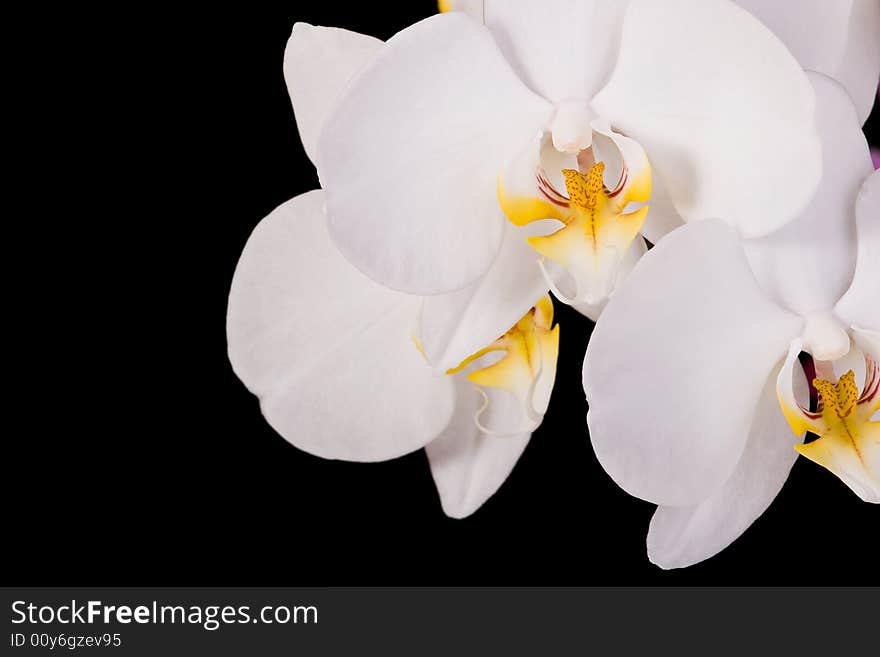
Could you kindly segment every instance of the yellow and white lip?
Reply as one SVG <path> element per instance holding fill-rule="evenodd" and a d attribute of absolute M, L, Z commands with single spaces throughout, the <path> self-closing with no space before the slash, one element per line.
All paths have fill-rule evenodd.
<path fill-rule="evenodd" d="M 624 257 L 639 234 L 648 212 L 648 205 L 634 208 L 628 206 L 645 203 L 651 196 L 651 168 L 643 149 L 634 140 L 613 132 L 607 122 L 593 120 L 590 139 L 577 139 L 567 135 L 560 147 L 555 129 L 552 138 L 553 148 L 548 148 L 548 140 L 543 136 L 535 141 L 507 166 L 498 181 L 498 195 L 501 206 L 510 222 L 519 226 L 546 219 L 555 220 L 558 229 L 550 234 L 529 239 L 529 243 L 541 256 L 540 265 L 546 259 L 562 267 L 574 282 L 574 293 L 566 294 L 547 273 L 548 285 L 561 300 L 570 304 L 599 304 L 608 298 L 616 285 Z M 578 151 L 570 146 L 587 144 L 587 148 Z M 560 152 L 562 146 L 570 152 Z"/>
<path fill-rule="evenodd" d="M 792 346 L 777 381 L 777 396 L 783 413 L 796 436 L 810 431 L 819 438 L 795 447 L 800 454 L 826 468 L 838 477 L 864 501 L 880 504 L 880 422 L 873 420 L 880 407 L 880 365 L 871 355 L 863 352 L 865 376 L 860 393 L 854 369 L 849 369 L 838 377 L 834 371 L 835 362 L 815 361 L 817 376 L 810 382 L 819 396 L 816 411 L 805 409 L 794 397 L 791 386 L 795 363 L 802 346 L 797 340 Z"/>
<path fill-rule="evenodd" d="M 496 340 L 467 358 L 458 366 L 447 371 L 450 376 L 466 372 L 467 379 L 473 383 L 484 398 L 484 404 L 475 415 L 474 422 L 483 433 L 493 435 L 511 435 L 534 431 L 540 423 L 547 407 L 555 378 L 559 344 L 559 325 L 553 326 L 553 306 L 549 296 L 545 296 L 511 328 Z"/>

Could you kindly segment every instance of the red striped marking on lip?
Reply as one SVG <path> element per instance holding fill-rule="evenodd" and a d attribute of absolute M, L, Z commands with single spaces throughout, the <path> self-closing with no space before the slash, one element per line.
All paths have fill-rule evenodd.
<path fill-rule="evenodd" d="M 862 404 L 871 402 L 877 394 L 880 389 L 880 373 L 876 362 L 871 358 L 866 355 L 866 373 L 865 388 L 860 398 L 858 399 L 857 404 Z"/>
<path fill-rule="evenodd" d="M 626 185 L 628 178 L 628 168 L 624 165 L 620 176 L 617 184 L 614 190 L 608 193 L 609 198 L 615 197 L 621 193 Z"/>
<path fill-rule="evenodd" d="M 546 177 L 545 172 L 539 167 L 536 171 L 536 177 L 539 190 L 546 199 L 560 207 L 570 208 L 570 199 L 566 196 L 560 193 Z M 618 182 L 613 191 L 608 191 L 606 186 L 606 193 L 609 198 L 613 198 L 619 195 L 624 189 L 628 182 L 628 168 L 624 165 L 619 178 Z"/>
<path fill-rule="evenodd" d="M 570 199 L 557 191 L 550 181 L 546 178 L 545 173 L 540 167 L 536 171 L 536 176 L 539 190 L 548 200 L 559 207 L 570 208 Z"/>

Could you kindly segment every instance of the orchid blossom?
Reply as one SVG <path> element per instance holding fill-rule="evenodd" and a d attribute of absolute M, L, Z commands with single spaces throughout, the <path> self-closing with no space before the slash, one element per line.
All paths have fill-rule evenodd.
<path fill-rule="evenodd" d="M 244 249 L 231 285 L 227 321 L 229 356 L 236 374 L 260 400 L 262 412 L 272 427 L 296 447 L 325 458 L 365 461 L 391 459 L 425 446 L 444 510 L 449 516 L 462 517 L 474 512 L 505 481 L 546 410 L 555 377 L 560 327 L 553 327 L 553 305 L 546 295 L 495 339 L 447 372 L 436 372 L 426 361 L 412 330 L 421 311 L 422 299 L 378 286 L 345 261 L 331 241 L 326 226 L 323 191 L 313 191 L 292 199 L 275 210 L 257 226 Z"/>
<path fill-rule="evenodd" d="M 518 268 L 538 281 L 512 293 L 520 313 L 535 304 L 534 289 L 550 289 L 593 318 L 645 249 L 642 233 L 653 241 L 683 220 L 723 215 L 748 236 L 766 235 L 796 216 L 810 198 L 820 177 L 820 150 L 814 124 L 814 97 L 803 71 L 781 41 L 750 14 L 726 0 L 557 0 L 538 2 L 488 0 L 479 7 L 479 20 L 460 12 L 443 13 L 418 22 L 384 43 L 347 31 L 296 25 L 287 49 L 286 75 L 303 141 L 317 168 L 326 197 L 330 235 L 347 259 L 370 278 L 395 290 L 429 296 L 464 290 L 482 282 L 503 248 L 514 249 L 511 228 L 529 245 Z M 446 349 L 425 341 L 428 357 Z M 328 104 L 310 100 L 318 87 Z"/>
<path fill-rule="evenodd" d="M 647 538 L 649 559 L 664 568 L 684 567 L 712 556 L 732 542 L 767 508 L 783 485 L 798 453 L 827 468 L 866 502 L 880 503 L 880 391 L 880 172 L 874 172 L 858 114 L 844 88 L 822 75 L 812 74 L 823 146 L 824 176 L 818 191 L 804 212 L 787 226 L 763 238 L 744 238 L 720 219 L 691 223 L 670 233 L 636 265 L 625 286 L 610 300 L 591 337 L 584 366 L 584 385 L 590 407 L 588 421 L 593 447 L 602 466 L 625 491 L 658 505 Z M 818 439 L 804 443 L 808 431 Z"/>
<path fill-rule="evenodd" d="M 317 191 L 293 199 L 276 210 L 257 227 L 244 250 L 231 287 L 227 323 L 229 353 L 235 372 L 260 399 L 264 416 L 281 435 L 299 448 L 322 457 L 377 462 L 425 447 L 444 510 L 449 516 L 464 517 L 478 508 L 507 477 L 546 411 L 555 376 L 559 329 L 552 326 L 553 311 L 547 283 L 537 270 L 528 241 L 537 227 L 506 225 L 499 255 L 479 280 L 463 289 L 423 298 L 396 291 L 371 281 L 348 263 L 331 242 L 326 219 L 324 193 Z M 373 38 L 331 28 L 296 25 L 285 53 L 284 69 L 305 151 L 312 157 L 327 114 L 360 65 L 373 56 L 382 43 Z"/>

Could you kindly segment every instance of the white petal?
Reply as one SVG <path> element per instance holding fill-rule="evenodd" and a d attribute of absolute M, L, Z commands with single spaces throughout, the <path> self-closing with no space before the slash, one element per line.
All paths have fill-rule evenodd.
<path fill-rule="evenodd" d="M 589 99 L 604 83 L 614 63 L 617 51 L 622 17 L 629 0 L 545 0 L 541 2 L 531 2 L 527 0 L 485 0 L 484 18 L 505 55 L 525 82 L 535 91 L 551 101 L 559 102 L 571 99 Z"/>
<path fill-rule="evenodd" d="M 846 87 L 856 106 L 860 124 L 865 122 L 874 104 L 880 70 L 880 3 L 875 0 L 799 0 L 794 11 L 788 3 L 777 0 L 736 0 L 738 4 L 749 11 L 766 25 L 782 40 L 805 69 L 821 72 L 839 81 Z"/>
<path fill-rule="evenodd" d="M 652 192 L 649 204 L 649 210 L 641 231 L 645 238 L 653 244 L 655 244 L 666 235 L 681 226 L 684 222 L 677 210 L 661 178 L 655 170 L 652 176 Z"/>
<path fill-rule="evenodd" d="M 624 284 L 627 278 L 639 260 L 647 251 L 647 246 L 644 239 L 638 235 L 634 240 L 622 259 L 618 264 L 612 295 Z M 609 298 L 597 304 L 575 304 L 573 307 L 579 312 L 591 320 L 596 322 L 607 304 Z M 564 276 L 564 272 L 561 272 L 558 277 Z"/>
<path fill-rule="evenodd" d="M 426 446 L 426 451 L 443 510 L 449 517 L 462 518 L 473 513 L 490 497 L 494 494 L 509 475 L 530 439 L 530 433 L 500 436 L 488 435 L 478 430 L 474 420 L 482 404 L 482 399 L 476 389 L 465 377 L 456 375 L 457 385 L 456 413 L 448 428 L 435 440 Z M 486 414 L 497 412 L 491 404 L 486 410 Z M 519 422 L 520 418 L 515 416 L 514 421 Z M 480 418 L 490 422 L 492 418 Z"/>
<path fill-rule="evenodd" d="M 765 511 L 782 488 L 798 455 L 793 446 L 803 441 L 803 435 L 797 437 L 793 434 L 780 410 L 776 395 L 776 377 L 775 372 L 766 381 L 751 427 L 745 449 L 731 477 L 707 499 L 694 506 L 682 507 L 660 506 L 652 518 L 647 540 L 648 557 L 652 562 L 664 569 L 680 568 L 692 565 L 715 555 L 733 542 Z M 806 389 L 806 379 L 802 374 L 799 381 L 802 388 Z"/>
<path fill-rule="evenodd" d="M 426 295 L 455 291 L 473 282 L 487 271 L 500 247 L 504 226 L 498 215 L 496 180 L 504 163 L 541 129 L 551 113 L 547 102 L 531 93 L 515 76 L 486 29 L 462 13 L 437 14 L 406 29 L 391 38 L 351 84 L 327 122 L 319 142 L 317 161 L 319 175 L 326 194 L 331 234 L 345 256 L 371 278 L 394 289 Z"/>
<path fill-rule="evenodd" d="M 257 226 L 246 245 L 233 278 L 227 316 L 228 353 L 236 374 L 258 398 L 267 421 L 293 445 L 318 456 L 358 461 L 384 460 L 404 454 L 424 446 L 444 429 L 452 416 L 454 400 L 453 384 L 444 377 L 435 377 L 410 338 L 411 324 L 417 312 L 418 299 L 389 291 L 364 277 L 341 257 L 328 237 L 323 210 L 323 193 L 317 190 L 297 197 L 277 208 Z"/>
<path fill-rule="evenodd" d="M 835 314 L 849 324 L 860 329 L 876 332 L 880 331 L 880 170 L 872 173 L 863 184 L 856 201 L 856 220 L 858 247 L 856 267 L 851 286 L 835 307 Z"/>
<path fill-rule="evenodd" d="M 464 360 L 497 339 L 515 324 L 549 289 L 537 263 L 539 256 L 526 242 L 526 238 L 535 232 L 533 225 L 519 228 L 507 223 L 504 241 L 498 257 L 487 274 L 475 284 L 457 292 L 425 298 L 418 325 L 418 338 L 428 360 L 440 372 L 456 367 Z"/>
<path fill-rule="evenodd" d="M 633 0 L 625 17 L 619 59 L 609 82 L 594 99 L 593 107 L 618 130 L 640 142 L 684 220 L 722 218 L 750 237 L 766 234 L 786 223 L 801 211 L 814 192 L 821 173 L 820 144 L 814 128 L 814 94 L 803 71 L 781 42 L 747 12 L 724 0 Z"/>
<path fill-rule="evenodd" d="M 609 301 L 591 336 L 584 366 L 584 385 L 590 407 L 588 418 L 591 439 L 598 459 L 614 480 L 630 494 L 662 505 L 685 506 L 701 502 L 732 474 L 743 450 L 757 402 L 771 368 L 785 352 L 790 338 L 800 333 L 801 319 L 768 301 L 753 277 L 735 233 L 720 220 L 687 224 L 666 236 L 640 260 L 626 282 Z"/>
<path fill-rule="evenodd" d="M 770 235 L 745 242 L 746 253 L 759 281 L 770 296 L 779 303 L 800 314 L 830 311 L 848 288 L 853 277 L 856 249 L 855 202 L 862 183 L 873 169 L 868 146 L 849 97 L 840 85 L 820 74 L 812 73 L 810 77 L 816 91 L 817 105 L 817 118 L 823 145 L 823 179 L 815 195 L 806 208 L 797 218 Z"/>
<path fill-rule="evenodd" d="M 294 25 L 284 56 L 284 74 L 303 146 L 310 159 L 314 162 L 317 142 L 325 119 L 349 81 L 372 58 L 382 45 L 382 41 L 373 37 L 338 28 L 318 27 L 300 22 Z"/>

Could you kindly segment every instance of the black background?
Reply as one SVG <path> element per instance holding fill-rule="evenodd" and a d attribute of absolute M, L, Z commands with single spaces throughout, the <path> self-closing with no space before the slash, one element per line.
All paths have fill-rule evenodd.
<path fill-rule="evenodd" d="M 107 70 L 108 102 L 84 112 L 91 121 L 74 127 L 76 148 L 64 163 L 66 182 L 33 199 L 24 218 L 38 234 L 12 243 L 28 257 L 13 286 L 27 315 L 17 326 L 39 346 L 8 348 L 26 363 L 7 397 L 11 419 L 3 465 L 5 571 L 14 584 L 126 585 L 711 584 L 876 584 L 877 508 L 861 502 L 831 474 L 801 458 L 773 506 L 720 556 L 686 570 L 663 572 L 646 561 L 644 541 L 653 507 L 622 492 L 601 469 L 590 450 L 579 371 L 592 323 L 557 303 L 562 342 L 557 383 L 547 417 L 507 482 L 487 504 L 467 520 L 451 520 L 443 516 L 423 452 L 372 465 L 325 461 L 291 447 L 262 420 L 257 401 L 234 376 L 225 353 L 226 295 L 238 256 L 255 224 L 278 204 L 317 185 L 317 177 L 300 144 L 282 75 L 282 53 L 294 21 L 340 26 L 384 38 L 435 10 L 432 1 L 392 8 L 368 2 L 352 7 L 227 10 L 182 17 L 168 14 L 144 40 L 126 41 L 130 22 L 120 21 L 110 48 L 90 47 L 88 60 Z M 113 133 L 98 155 L 91 147 L 93 132 L 105 128 Z M 74 106 L 85 92 L 82 84 L 67 82 L 76 92 L 51 108 Z M 880 144 L 877 111 L 865 131 Z M 107 178 L 86 164 L 101 158 Z"/>

